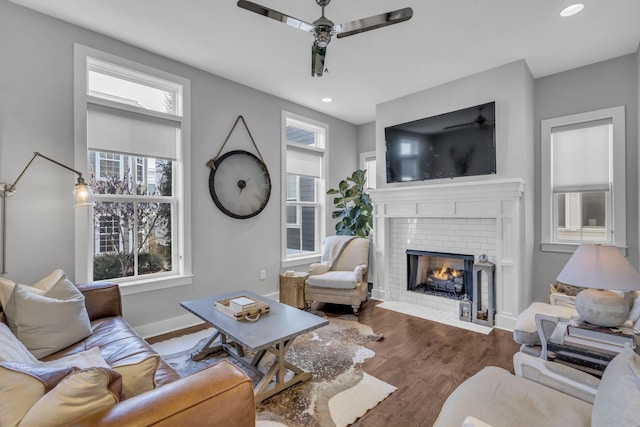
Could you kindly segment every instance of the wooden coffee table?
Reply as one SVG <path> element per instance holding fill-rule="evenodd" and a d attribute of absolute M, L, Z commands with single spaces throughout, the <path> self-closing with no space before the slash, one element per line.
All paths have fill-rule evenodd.
<path fill-rule="evenodd" d="M 293 385 L 310 379 L 312 374 L 293 365 L 285 360 L 285 354 L 297 336 L 328 324 L 327 320 L 306 312 L 269 299 L 248 291 L 242 290 L 189 301 L 181 302 L 181 306 L 212 326 L 216 331 L 198 352 L 192 355 L 193 360 L 199 360 L 212 353 L 223 350 L 260 376 L 261 380 L 254 388 L 255 402 L 256 404 Z M 263 314 L 257 322 L 249 322 L 245 320 L 236 320 L 214 309 L 215 301 L 237 297 L 242 295 L 266 302 L 270 305 L 270 312 Z M 267 351 L 275 355 L 275 360 L 265 373 L 257 368 Z M 250 363 L 243 359 L 245 349 L 256 353 Z M 214 342 L 220 337 L 220 343 Z"/>

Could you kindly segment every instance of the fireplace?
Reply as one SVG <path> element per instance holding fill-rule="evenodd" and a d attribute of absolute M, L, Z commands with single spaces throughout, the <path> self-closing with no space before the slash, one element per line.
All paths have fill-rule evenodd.
<path fill-rule="evenodd" d="M 410 291 L 460 300 L 466 296 L 469 300 L 473 300 L 473 273 L 474 255 L 414 250 L 406 250 L 407 260 L 407 290 Z"/>
<path fill-rule="evenodd" d="M 454 254 L 473 254 L 478 261 L 484 253 L 493 265 L 492 280 L 482 278 L 480 291 L 481 301 L 474 295 L 478 311 L 484 312 L 492 303 L 495 309 L 495 326 L 505 329 L 513 329 L 519 313 L 530 304 L 530 249 L 533 245 L 528 245 L 528 228 L 525 221 L 525 182 L 519 178 L 437 183 L 426 185 L 408 185 L 371 190 L 370 194 L 374 207 L 374 252 L 376 269 L 372 296 L 379 299 L 413 304 L 443 313 L 450 313 L 458 320 L 460 306 L 464 301 L 407 290 L 407 249 L 426 251 L 435 251 Z M 489 296 L 488 289 L 496 290 Z"/>

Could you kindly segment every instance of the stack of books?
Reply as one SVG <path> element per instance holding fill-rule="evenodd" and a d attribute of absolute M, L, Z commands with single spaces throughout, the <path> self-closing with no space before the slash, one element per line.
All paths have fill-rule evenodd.
<path fill-rule="evenodd" d="M 619 327 L 604 327 L 588 323 L 579 318 L 572 318 L 567 327 L 565 336 L 563 341 L 567 345 L 576 345 L 602 351 L 617 353 L 621 352 L 624 347 L 628 345 L 635 349 L 635 333 L 632 327 L 628 327 L 624 325 Z"/>
<path fill-rule="evenodd" d="M 235 313 L 239 313 L 244 311 L 248 309 L 256 307 L 256 301 L 252 299 L 245 297 L 237 297 L 239 298 L 229 299 L 229 308 Z"/>
<path fill-rule="evenodd" d="M 564 363 L 600 377 L 608 364 L 624 347 L 624 343 L 628 342 L 633 346 L 635 345 L 633 336 L 624 338 L 620 342 L 620 338 L 611 338 L 610 335 L 619 335 L 615 329 L 602 327 L 586 323 L 579 318 L 560 320 L 548 341 L 548 347 L 550 359 Z M 584 330 L 592 331 L 593 329 L 597 330 L 595 334 Z M 601 328 L 608 331 L 600 330 Z"/>

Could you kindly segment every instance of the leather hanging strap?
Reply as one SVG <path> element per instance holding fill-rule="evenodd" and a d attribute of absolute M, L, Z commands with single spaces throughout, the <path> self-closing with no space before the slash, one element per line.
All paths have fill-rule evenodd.
<path fill-rule="evenodd" d="M 214 158 L 210 159 L 207 163 L 207 166 L 212 169 L 215 169 L 215 163 L 230 138 L 238 123 L 241 120 L 255 148 L 259 158 L 264 164 L 265 162 L 250 131 L 246 122 L 243 116 L 239 115 L 219 150 Z"/>

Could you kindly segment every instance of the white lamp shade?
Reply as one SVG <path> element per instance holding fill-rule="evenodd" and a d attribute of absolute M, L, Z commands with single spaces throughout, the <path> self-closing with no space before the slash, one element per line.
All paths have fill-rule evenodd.
<path fill-rule="evenodd" d="M 640 276 L 637 272 L 615 246 L 609 246 L 590 244 L 583 244 L 578 247 L 556 279 L 560 282 L 580 287 L 627 291 L 640 290 Z"/>

